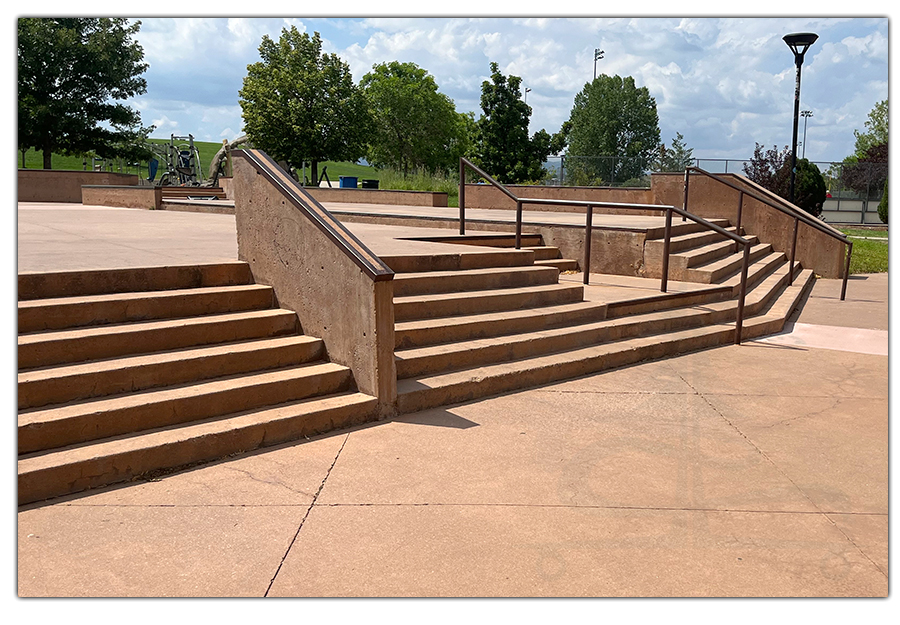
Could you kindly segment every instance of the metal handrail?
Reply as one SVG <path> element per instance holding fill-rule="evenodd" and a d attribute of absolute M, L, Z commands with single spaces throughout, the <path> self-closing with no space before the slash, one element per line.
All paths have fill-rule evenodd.
<path fill-rule="evenodd" d="M 684 209 L 688 210 L 689 179 L 691 171 L 707 176 L 739 192 L 739 199 L 736 228 L 739 233 L 741 228 L 743 201 L 744 195 L 748 195 L 754 199 L 793 218 L 794 224 L 790 258 L 789 285 L 793 284 L 794 269 L 799 222 L 804 223 L 844 244 L 847 251 L 840 300 L 844 301 L 850 269 L 853 243 L 849 238 L 836 232 L 831 228 L 807 215 L 799 209 L 782 198 L 775 196 L 768 198 L 762 196 L 754 191 L 745 189 L 715 174 L 706 171 L 698 167 L 690 166 L 685 169 L 684 196 Z"/>
<path fill-rule="evenodd" d="M 736 242 L 744 247 L 734 341 L 738 346 L 741 342 L 744 308 L 746 296 L 751 244 L 749 240 L 742 237 L 687 211 L 673 206 L 663 205 L 634 204 L 577 200 L 531 198 L 520 198 L 468 160 L 460 157 L 460 188 L 459 192 L 460 234 L 465 235 L 465 167 L 470 168 L 516 202 L 516 225 L 515 248 L 521 249 L 522 221 L 522 209 L 524 204 L 542 204 L 580 206 L 586 206 L 585 251 L 583 271 L 585 285 L 589 284 L 593 211 L 594 207 L 614 208 L 630 210 L 655 210 L 666 211 L 662 272 L 660 289 L 663 293 L 667 292 L 669 258 L 672 215 L 676 213 L 708 229 L 716 232 Z"/>

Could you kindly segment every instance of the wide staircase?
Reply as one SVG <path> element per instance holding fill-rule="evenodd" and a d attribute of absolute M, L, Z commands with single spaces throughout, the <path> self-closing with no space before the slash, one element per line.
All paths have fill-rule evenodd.
<path fill-rule="evenodd" d="M 350 369 L 327 361 L 322 340 L 300 334 L 296 313 L 276 307 L 272 288 L 254 284 L 247 263 L 235 262 L 209 265 L 20 275 L 18 311 L 18 497 L 22 504 L 162 472 L 370 420 L 376 409 L 376 398 L 355 391 Z"/>
<path fill-rule="evenodd" d="M 560 259 L 558 249 L 543 245 L 540 236 L 523 237 L 522 250 L 495 249 L 513 245 L 511 236 L 504 242 L 494 238 L 489 244 L 495 248 L 468 255 L 382 258 L 394 270 L 395 354 L 398 382 L 398 410 L 403 413 L 464 401 L 574 377 L 647 360 L 733 342 L 743 253 L 735 253 L 735 242 L 690 222 L 673 225 L 669 279 L 710 285 L 696 290 L 639 296 L 611 301 L 589 301 L 581 282 L 559 280 L 560 268 L 570 269 L 575 261 Z M 795 264 L 793 286 L 788 287 L 789 264 L 784 254 L 753 240 L 742 331 L 744 339 L 779 331 L 813 278 L 813 273 Z M 662 235 L 652 234 L 645 243 L 645 268 L 650 275 L 661 275 Z M 713 221 L 734 231 L 726 220 Z"/>

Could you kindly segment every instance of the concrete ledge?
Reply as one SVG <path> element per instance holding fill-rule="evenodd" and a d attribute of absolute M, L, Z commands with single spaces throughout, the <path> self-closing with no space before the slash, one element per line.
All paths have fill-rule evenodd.
<path fill-rule="evenodd" d="M 81 190 L 81 202 L 86 205 L 108 206 L 147 209 L 153 210 L 160 208 L 162 196 L 162 188 L 152 186 L 116 186 L 82 185 Z"/>
<path fill-rule="evenodd" d="M 448 207 L 448 194 L 443 192 L 414 191 L 410 190 L 364 189 L 314 187 L 303 187 L 307 192 L 319 202 L 337 202 L 417 206 Z"/>
<path fill-rule="evenodd" d="M 513 194 L 521 198 L 535 198 L 555 200 L 573 200 L 641 204 L 656 204 L 652 190 L 647 188 L 573 187 L 525 185 L 505 185 Z M 468 208 L 478 208 L 515 210 L 517 204 L 493 185 L 483 184 L 466 184 L 465 195 L 465 203 Z M 586 207 L 536 204 L 528 206 L 530 210 L 586 213 Z M 647 210 L 629 210 L 595 207 L 594 214 L 659 215 L 659 211 Z"/>
<path fill-rule="evenodd" d="M 40 170 L 19 169 L 18 173 L 17 194 L 19 202 L 51 202 L 82 203 L 82 186 L 87 185 L 101 185 L 138 186 L 139 179 L 138 175 L 109 172 Z"/>

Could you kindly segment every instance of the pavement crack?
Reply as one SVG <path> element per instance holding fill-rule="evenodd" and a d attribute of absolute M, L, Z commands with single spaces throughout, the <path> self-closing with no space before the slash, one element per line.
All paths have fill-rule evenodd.
<path fill-rule="evenodd" d="M 344 439 L 325 475 L 306 511 L 303 517 L 274 574 L 264 594 L 264 598 L 268 596 L 273 584 L 296 541 L 303 526 L 324 487 L 326 482 L 338 460 L 350 434 L 348 433 Z"/>

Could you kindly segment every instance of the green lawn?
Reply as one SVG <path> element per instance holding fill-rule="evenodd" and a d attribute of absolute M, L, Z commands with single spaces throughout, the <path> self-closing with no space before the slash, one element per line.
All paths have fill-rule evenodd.
<path fill-rule="evenodd" d="M 883 239 L 885 241 L 852 238 L 853 246 L 850 269 L 850 274 L 869 273 L 881 273 L 888 272 L 889 264 L 889 255 L 888 232 L 884 230 L 857 228 L 839 228 L 844 234 L 855 237 L 860 236 Z"/>

